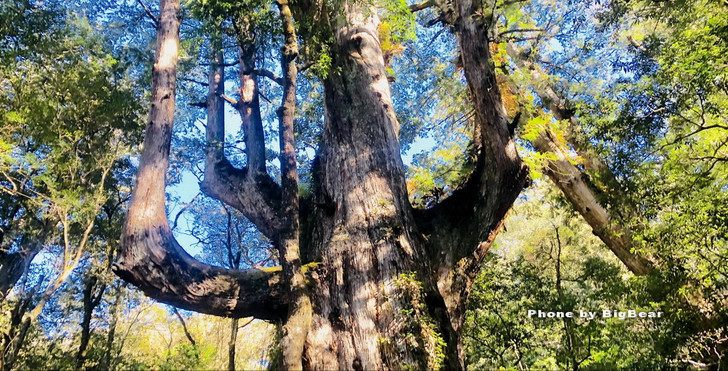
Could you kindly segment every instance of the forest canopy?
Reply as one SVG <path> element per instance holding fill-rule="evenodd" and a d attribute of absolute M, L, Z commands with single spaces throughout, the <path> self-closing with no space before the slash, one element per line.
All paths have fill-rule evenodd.
<path fill-rule="evenodd" d="M 49 369 L 609 369 L 717 369 L 728 365 L 728 57 L 728 3 L 724 0 L 485 0 L 275 0 L 83 0 L 67 1 L 3 0 L 0 9 L 0 370 Z M 645 318 L 538 318 L 527 313 L 536 312 L 627 311 L 662 313 Z"/>

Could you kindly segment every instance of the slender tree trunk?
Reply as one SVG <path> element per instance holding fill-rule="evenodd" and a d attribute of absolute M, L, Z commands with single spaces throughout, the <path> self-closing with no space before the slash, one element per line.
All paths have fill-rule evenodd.
<path fill-rule="evenodd" d="M 230 320 L 231 325 L 231 329 L 230 338 L 228 344 L 228 364 L 227 371 L 235 371 L 236 348 L 237 344 L 238 326 L 239 320 L 238 318 L 234 318 Z"/>
<path fill-rule="evenodd" d="M 304 342 L 310 327 L 312 315 L 311 301 L 306 290 L 299 246 L 299 238 L 300 222 L 299 217 L 298 178 L 294 131 L 294 116 L 296 104 L 296 77 L 297 73 L 296 60 L 298 53 L 298 46 L 293 17 L 287 0 L 277 0 L 283 28 L 284 44 L 281 50 L 283 77 L 283 100 L 278 110 L 281 174 L 281 215 L 284 220 L 278 243 L 280 261 L 290 296 L 289 312 L 282 329 L 282 336 L 280 341 L 282 358 L 284 368 L 290 370 L 302 369 Z"/>
<path fill-rule="evenodd" d="M 177 309 L 173 307 L 173 311 L 176 316 L 179 320 L 182 327 L 185 335 L 188 340 L 193 347 L 196 347 L 197 344 L 193 337 L 189 331 L 186 323 L 184 319 Z"/>
<path fill-rule="evenodd" d="M 99 297 L 99 303 L 102 294 L 94 295 L 98 279 L 94 276 L 87 278 L 83 293 L 83 311 L 81 325 L 81 336 L 78 350 L 76 356 L 76 369 L 78 370 L 82 369 L 91 334 L 90 327 L 93 311 L 98 304 L 94 298 Z M 102 293 L 104 288 L 102 286 Z"/>
<path fill-rule="evenodd" d="M 2 334 L 2 340 L 0 350 L 0 371 L 6 371 L 12 369 L 15 363 L 18 354 L 24 343 L 26 335 L 31 323 L 30 318 L 26 315 L 28 311 L 32 309 L 32 304 L 35 295 L 40 286 L 39 283 L 17 300 L 10 312 L 10 322 L 7 332 Z M 42 283 L 43 277 L 38 280 Z"/>
<path fill-rule="evenodd" d="M 120 313 L 121 305 L 122 301 L 125 297 L 124 293 L 127 285 L 127 283 L 119 283 L 116 288 L 114 299 L 114 301 L 109 312 L 110 319 L 109 327 L 106 339 L 105 351 L 99 367 L 103 370 L 113 370 L 115 367 L 115 362 L 114 345 L 116 330 Z"/>

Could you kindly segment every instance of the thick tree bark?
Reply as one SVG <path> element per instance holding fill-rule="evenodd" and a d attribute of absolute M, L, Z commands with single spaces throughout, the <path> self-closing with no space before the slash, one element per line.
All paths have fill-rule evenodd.
<path fill-rule="evenodd" d="M 578 213 L 582 216 L 593 231 L 633 274 L 642 275 L 650 273 L 653 268 L 652 262 L 632 251 L 634 244 L 629 228 L 617 217 L 598 201 L 597 193 L 587 181 L 588 176 L 571 162 L 567 153 L 554 139 L 554 134 L 545 129 L 532 143 L 535 149 L 541 153 L 550 154 L 557 158 L 548 161 L 544 171 Z M 601 174 L 614 189 L 618 188 L 616 181 L 606 165 L 593 151 L 588 144 L 581 143 L 576 133 L 578 129 L 577 119 L 554 90 L 549 86 L 531 63 L 523 59 L 513 45 L 508 45 L 508 53 L 520 68 L 528 69 L 535 81 L 534 90 L 544 104 L 558 120 L 567 122 L 567 138 L 575 147 L 579 156 L 585 160 L 585 170 Z"/>
<path fill-rule="evenodd" d="M 175 240 L 169 227 L 165 210 L 165 179 L 168 163 L 175 104 L 176 72 L 179 43 L 179 13 L 180 5 L 178 0 L 162 0 L 157 39 L 157 54 L 153 70 L 152 101 L 136 183 L 123 230 L 118 262 L 114 265 L 114 272 L 124 280 L 137 286 L 150 296 L 160 301 L 182 308 L 210 314 L 238 317 L 249 316 L 274 320 L 282 318 L 283 308 L 279 284 L 281 277 L 278 271 L 252 269 L 242 271 L 225 269 L 204 264 L 191 257 Z M 213 145 L 222 146 L 222 133 L 218 133 Z"/>
<path fill-rule="evenodd" d="M 321 268 L 312 278 L 316 288 L 311 295 L 314 313 L 305 348 L 305 366 L 316 369 L 401 369 L 411 367 L 417 369 L 437 368 L 442 356 L 447 368 L 463 368 L 457 333 L 453 330 L 442 298 L 434 282 L 424 249 L 424 240 L 416 226 L 407 195 L 398 139 L 399 125 L 394 113 L 378 33 L 379 20 L 375 10 L 359 3 L 346 1 L 340 4 L 333 28 L 334 41 L 331 46 L 332 66 L 324 82 L 326 111 L 326 120 L 315 168 L 316 178 L 315 213 L 308 223 L 313 223 L 309 254 L 313 260 L 321 261 Z M 440 336 L 447 345 L 443 350 L 438 346 Z"/>

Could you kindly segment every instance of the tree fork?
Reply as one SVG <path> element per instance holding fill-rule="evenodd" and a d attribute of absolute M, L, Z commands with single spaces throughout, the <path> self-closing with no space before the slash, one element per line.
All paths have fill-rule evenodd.
<path fill-rule="evenodd" d="M 135 285 L 152 298 L 181 308 L 214 315 L 234 317 L 254 316 L 261 319 L 278 320 L 283 318 L 285 306 L 279 270 L 271 269 L 229 270 L 204 264 L 191 257 L 175 240 L 168 223 L 165 208 L 165 181 L 168 164 L 175 105 L 177 58 L 179 46 L 179 0 L 161 0 L 160 24 L 157 33 L 155 64 L 152 73 L 152 100 L 136 182 L 123 229 L 119 258 L 113 269 L 116 274 L 126 281 Z"/>
<path fill-rule="evenodd" d="M 457 36 L 464 73 L 475 110 L 475 135 L 474 140 L 478 153 L 475 169 L 467 181 L 449 197 L 435 207 L 417 212 L 418 224 L 429 239 L 429 256 L 435 267 L 438 286 L 448 306 L 454 328 L 458 331 L 464 319 L 465 305 L 469 292 L 482 261 L 499 231 L 505 216 L 527 181 L 527 170 L 517 153 L 515 141 L 510 134 L 509 123 L 496 81 L 488 43 L 488 28 L 483 17 L 483 3 L 471 0 L 456 0 L 451 3 L 438 2 L 441 18 L 451 25 L 451 31 Z"/>
<path fill-rule="evenodd" d="M 267 173 L 265 169 L 263 128 L 260 113 L 256 78 L 252 72 L 246 71 L 254 66 L 254 46 L 248 42 L 241 44 L 240 53 L 241 71 L 240 75 L 241 85 L 239 102 L 228 98 L 241 116 L 245 135 L 246 151 L 248 166 L 242 169 L 237 169 L 225 158 L 224 151 L 225 124 L 224 119 L 224 64 L 220 36 L 215 36 L 212 41 L 214 52 L 210 70 L 208 87 L 209 91 L 206 104 L 208 113 L 206 132 L 206 160 L 204 178 L 200 187 L 204 193 L 229 205 L 242 212 L 269 239 L 276 241 L 281 225 L 277 213 L 280 201 L 280 187 Z"/>

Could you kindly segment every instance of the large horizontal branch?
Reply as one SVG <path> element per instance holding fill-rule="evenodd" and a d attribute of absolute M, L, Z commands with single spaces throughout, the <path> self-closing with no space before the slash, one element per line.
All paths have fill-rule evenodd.
<path fill-rule="evenodd" d="M 113 267 L 114 272 L 125 281 L 135 285 L 151 298 L 180 308 L 213 315 L 239 318 L 251 316 L 267 320 L 281 320 L 286 313 L 287 307 L 283 296 L 282 277 L 281 269 L 267 269 L 229 270 L 201 263 L 190 256 L 177 242 L 169 229 L 164 226 L 147 226 L 140 228 L 132 226 L 125 233 L 122 243 L 125 247 L 118 262 Z"/>

